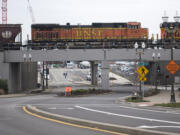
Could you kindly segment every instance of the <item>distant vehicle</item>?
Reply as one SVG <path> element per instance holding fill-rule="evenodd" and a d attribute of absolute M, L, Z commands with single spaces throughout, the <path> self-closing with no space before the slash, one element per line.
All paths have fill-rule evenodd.
<path fill-rule="evenodd" d="M 68 63 L 67 64 L 67 68 L 69 69 L 73 69 L 75 65 L 73 64 L 75 63 L 70 63 L 72 62 Z"/>
<path fill-rule="evenodd" d="M 81 61 L 83 62 L 80 62 L 79 66 L 81 69 L 85 69 L 90 68 L 90 62 L 86 61 Z"/>
<path fill-rule="evenodd" d="M 101 78 L 101 70 L 98 70 L 98 77 Z"/>
<path fill-rule="evenodd" d="M 91 81 L 91 73 L 89 72 L 86 77 L 87 82 L 88 81 Z"/>
<path fill-rule="evenodd" d="M 134 65 L 136 63 L 132 61 L 130 61 L 132 62 L 128 61 L 116 61 L 115 64 L 118 65 Z"/>
<path fill-rule="evenodd" d="M 89 72 L 86 77 L 86 80 L 91 81 L 91 72 Z M 97 75 L 97 79 L 98 77 L 101 78 L 101 70 L 98 70 Z"/>

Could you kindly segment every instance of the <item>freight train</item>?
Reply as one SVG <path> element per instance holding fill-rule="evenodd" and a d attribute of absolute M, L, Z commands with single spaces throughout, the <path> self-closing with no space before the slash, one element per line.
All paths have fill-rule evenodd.
<path fill-rule="evenodd" d="M 143 28 L 141 27 L 141 23 L 137 22 L 130 22 L 126 23 L 92 23 L 92 25 L 70 25 L 68 22 L 67 25 L 49 24 L 33 24 L 31 28 L 32 28 L 32 41 L 33 43 L 52 42 L 71 42 L 69 41 L 76 42 L 89 42 L 110 41 L 146 41 L 148 38 L 148 30 L 147 28 Z"/>
<path fill-rule="evenodd" d="M 102 47 L 102 44 L 97 44 L 100 43 L 114 43 L 120 47 L 125 44 L 126 45 L 132 45 L 136 42 L 151 42 L 148 37 L 149 33 L 147 28 L 142 28 L 140 22 L 129 22 L 125 23 L 93 23 L 90 25 L 70 25 L 70 23 L 65 24 L 67 25 L 51 24 L 32 24 L 31 27 L 32 40 L 28 42 L 35 47 L 39 45 L 41 46 L 45 45 L 50 44 L 53 46 L 58 44 L 60 45 L 68 43 L 72 43 L 72 46 L 76 47 L 77 43 L 84 45 L 88 43 L 91 43 L 100 46 L 98 47 Z M 21 45 L 22 41 L 22 35 L 21 24 L 0 24 L 0 47 L 9 45 L 13 45 L 18 41 Z M 178 43 L 179 45 L 180 41 L 180 23 L 178 22 L 164 22 L 160 25 L 161 33 L 161 38 L 158 42 L 162 44 L 171 42 L 172 40 Z"/>

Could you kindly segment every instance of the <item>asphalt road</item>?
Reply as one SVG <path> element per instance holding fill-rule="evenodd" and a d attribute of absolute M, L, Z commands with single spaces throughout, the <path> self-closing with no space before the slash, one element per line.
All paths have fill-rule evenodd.
<path fill-rule="evenodd" d="M 57 114 L 59 114 L 78 118 L 96 121 L 101 122 L 127 126 L 139 128 L 145 128 L 155 130 L 163 131 L 180 133 L 180 113 L 172 111 L 167 111 L 163 110 L 159 111 L 155 110 L 149 110 L 138 108 L 136 108 L 124 105 L 117 103 L 117 100 L 121 97 L 123 97 L 129 95 L 125 92 L 123 96 L 121 93 L 114 93 L 116 94 L 111 94 L 100 96 L 93 97 L 93 96 L 88 97 L 74 98 L 58 98 L 54 100 L 49 101 L 48 104 L 38 104 L 34 103 L 34 105 L 43 110 Z"/>
<path fill-rule="evenodd" d="M 119 104 L 118 101 L 123 98 L 131 94 L 136 88 L 133 86 L 117 86 L 111 87 L 112 90 L 116 92 L 116 93 L 107 94 L 103 95 L 98 95 L 79 97 L 59 97 L 55 94 L 32 96 L 23 97 L 5 98 L 0 98 L 0 135 L 111 135 L 110 133 L 106 133 L 87 129 L 74 127 L 56 123 L 45 120 L 29 115 L 22 110 L 22 107 L 28 104 L 33 105 L 43 110 L 54 113 L 73 117 L 113 124 L 124 125 L 132 127 L 143 128 L 149 128 L 153 130 L 166 131 L 180 133 L 180 113 L 163 111 L 150 110 L 146 110 L 139 108 L 133 108 L 124 104 Z M 77 69 L 77 73 L 72 70 L 68 70 L 68 77 L 64 79 L 63 72 L 67 70 L 61 70 L 55 69 L 51 72 L 53 81 L 51 82 L 55 86 L 59 85 L 59 86 L 71 84 L 74 85 L 74 82 L 81 82 L 84 80 L 86 72 L 81 70 Z M 55 93 L 56 93 L 63 90 L 64 92 L 64 87 L 62 87 L 62 90 L 59 87 Z"/>
<path fill-rule="evenodd" d="M 21 97 L 17 98 L 6 98 L 0 99 L 0 135 L 110 135 L 110 134 L 102 132 L 96 131 L 80 128 L 70 126 L 62 125 L 64 124 L 59 124 L 34 117 L 27 114 L 22 110 L 22 106 L 28 104 L 47 104 L 51 103 L 48 101 L 54 101 L 54 104 L 52 105 L 57 104 L 56 99 L 60 99 L 54 96 L 55 95 L 45 96 L 42 95 L 40 96 Z"/>
<path fill-rule="evenodd" d="M 41 109 L 50 112 L 63 115 L 69 116 L 96 121 L 115 124 L 128 126 L 140 128 L 150 128 L 151 130 L 155 130 L 173 132 L 180 133 L 180 113 L 172 111 L 167 112 L 162 110 L 148 110 L 140 108 L 135 108 L 121 104 L 117 102 L 120 99 L 129 95 L 129 93 L 122 93 L 118 92 L 120 93 L 115 93 L 103 95 L 90 96 L 86 97 L 59 97 L 53 94 L 49 95 L 44 95 L 24 97 L 14 98 L 0 98 L 0 135 L 12 135 L 16 134 L 21 135 L 50 135 L 48 134 L 54 135 L 58 134 L 67 135 L 107 135 L 109 134 L 97 131 L 93 131 L 88 129 L 79 128 L 55 123 L 41 119 L 35 117 L 27 114 L 22 110 L 22 106 L 29 104 L 36 106 Z"/>

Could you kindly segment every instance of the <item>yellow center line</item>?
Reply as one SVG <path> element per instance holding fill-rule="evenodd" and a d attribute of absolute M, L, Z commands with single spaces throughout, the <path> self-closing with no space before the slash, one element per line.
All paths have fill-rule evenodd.
<path fill-rule="evenodd" d="M 22 108 L 24 112 L 26 112 L 28 114 L 39 118 L 53 122 L 55 122 L 61 124 L 75 127 L 87 129 L 91 130 L 98 131 L 106 133 L 108 133 L 116 135 L 127 135 L 129 134 L 125 134 L 111 131 L 102 129 L 87 127 L 89 126 L 83 126 L 75 124 L 70 123 L 57 120 L 53 119 L 38 115 L 39 114 L 32 113 L 29 111 L 27 109 L 24 105 Z"/>

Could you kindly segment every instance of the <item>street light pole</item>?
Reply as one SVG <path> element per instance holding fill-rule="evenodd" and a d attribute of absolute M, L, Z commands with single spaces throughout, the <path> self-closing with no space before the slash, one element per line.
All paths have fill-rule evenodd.
<path fill-rule="evenodd" d="M 171 39 L 170 41 L 171 45 L 171 60 L 172 62 L 174 58 L 173 57 L 173 45 L 174 41 L 173 34 L 174 33 L 178 32 L 178 27 L 176 24 L 174 27 L 173 25 L 169 27 L 166 25 L 165 30 L 165 32 L 170 33 Z M 175 97 L 174 86 L 174 74 L 172 74 L 172 78 L 171 91 L 171 96 L 170 103 L 176 103 Z M 179 22 L 180 18 L 180 16 L 178 16 L 178 12 L 176 12 L 176 17 L 175 15 L 174 19 L 177 25 Z M 163 21 L 163 22 L 167 22 L 168 20 L 168 16 L 167 18 L 166 14 L 162 17 Z"/>
<path fill-rule="evenodd" d="M 46 61 L 46 89 L 48 89 L 48 66 Z"/>
<path fill-rule="evenodd" d="M 45 88 L 44 75 L 44 70 L 45 72 L 44 67 L 44 60 L 43 63 L 43 68 L 42 79 L 43 79 L 42 84 L 42 89 L 44 92 Z"/>
<path fill-rule="evenodd" d="M 142 85 L 141 82 L 141 79 L 139 83 L 141 83 L 139 85 L 139 89 L 141 100 L 143 100 Z M 139 58 L 140 64 L 142 62 L 141 53 L 140 51 L 139 53 Z"/>
<path fill-rule="evenodd" d="M 176 103 L 175 97 L 174 84 L 174 75 L 172 75 L 172 79 L 171 92 L 171 96 L 170 103 Z M 173 48 L 171 44 L 171 62 L 173 59 Z M 171 34 L 172 34 L 172 33 L 171 32 Z M 171 36 L 171 38 L 172 38 L 172 37 Z M 172 42 L 171 41 L 171 43 L 172 43 Z"/>
<path fill-rule="evenodd" d="M 160 63 L 159 65 L 160 57 L 161 56 L 160 53 L 157 53 L 156 55 L 155 51 L 152 55 L 153 59 L 154 63 L 155 61 L 155 67 L 156 71 L 155 74 L 156 72 L 155 79 L 155 90 L 158 91 L 158 85 L 160 78 L 159 80 L 160 70 Z M 156 50 L 159 48 L 155 47 L 153 48 Z M 157 57 L 157 61 L 156 59 Z"/>
<path fill-rule="evenodd" d="M 177 29 L 177 27 L 173 27 L 175 28 L 169 30 L 171 34 L 171 61 L 175 60 L 174 59 L 173 54 L 174 56 L 173 51 L 173 45 L 174 41 L 173 34 L 175 31 L 179 31 Z M 171 92 L 171 96 L 170 103 L 176 103 L 175 97 L 174 84 L 174 74 L 172 74 L 172 79 Z M 179 23 L 179 19 L 180 17 L 178 15 L 178 13 L 176 13 L 176 17 L 175 15 L 174 19 L 177 23 L 178 21 Z"/>
<path fill-rule="evenodd" d="M 137 42 L 136 42 L 134 46 L 136 50 L 136 54 L 139 54 L 139 62 L 142 63 L 142 54 L 144 54 L 144 50 L 146 46 L 144 42 L 142 43 L 141 48 L 143 48 L 138 51 L 138 46 L 139 46 Z M 143 100 L 143 96 L 142 87 L 142 83 L 140 79 L 139 81 L 139 93 L 141 100 Z"/>

